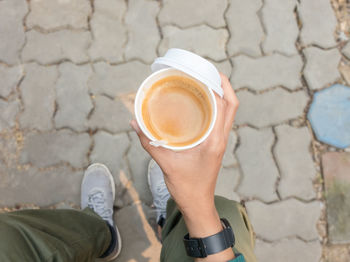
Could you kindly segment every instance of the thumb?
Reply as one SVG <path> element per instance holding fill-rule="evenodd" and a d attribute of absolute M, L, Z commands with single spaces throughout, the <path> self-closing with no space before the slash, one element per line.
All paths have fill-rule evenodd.
<path fill-rule="evenodd" d="M 161 161 L 162 156 L 163 157 L 167 157 L 170 152 L 172 151 L 162 147 L 155 147 L 150 144 L 150 139 L 147 138 L 140 128 L 136 120 L 135 119 L 131 121 L 130 120 L 130 124 L 133 129 L 137 134 L 141 143 L 141 144 L 146 151 L 157 161 Z"/>

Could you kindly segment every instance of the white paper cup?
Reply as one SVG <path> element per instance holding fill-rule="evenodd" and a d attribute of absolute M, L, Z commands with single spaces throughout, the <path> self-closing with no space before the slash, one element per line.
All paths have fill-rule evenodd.
<path fill-rule="evenodd" d="M 212 90 L 208 87 L 198 80 L 183 72 L 173 68 L 166 68 L 155 72 L 145 79 L 139 88 L 136 95 L 134 107 L 135 111 L 136 120 L 143 133 L 150 139 L 153 146 L 161 146 L 175 151 L 179 151 L 189 149 L 194 147 L 198 145 L 204 141 L 210 134 L 215 124 L 217 116 L 217 108 L 215 96 Z M 205 91 L 208 96 L 212 111 L 211 122 L 208 129 L 204 135 L 199 139 L 193 143 L 185 146 L 174 146 L 168 145 L 162 141 L 158 141 L 149 131 L 144 123 L 142 115 L 142 106 L 145 95 L 148 89 L 156 82 L 168 76 L 181 76 L 190 78 L 194 81 Z"/>

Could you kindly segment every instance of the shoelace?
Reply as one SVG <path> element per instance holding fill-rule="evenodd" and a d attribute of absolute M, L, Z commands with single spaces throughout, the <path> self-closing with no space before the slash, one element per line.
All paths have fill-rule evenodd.
<path fill-rule="evenodd" d="M 88 207 L 92 209 L 101 217 L 105 220 L 109 220 L 112 214 L 113 214 L 113 210 L 110 208 L 106 208 L 104 195 L 103 191 L 96 190 L 96 191 L 91 192 L 88 196 Z"/>

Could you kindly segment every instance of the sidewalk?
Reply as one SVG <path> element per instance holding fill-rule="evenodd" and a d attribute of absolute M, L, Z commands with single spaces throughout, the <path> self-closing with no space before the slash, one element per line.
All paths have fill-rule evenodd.
<path fill-rule="evenodd" d="M 210 1 L 196 0 L 90 0 L 55 0 L 49 1 L 1 0 L 0 8 L 0 208 L 21 206 L 25 204 L 36 207 L 59 206 L 79 206 L 79 189 L 84 169 L 92 162 L 102 162 L 110 168 L 117 184 L 116 219 L 124 241 L 122 254 L 116 261 L 158 261 L 161 246 L 152 229 L 155 225 L 155 214 L 151 207 L 152 201 L 146 178 L 147 167 L 150 157 L 142 148 L 129 123 L 133 116 L 133 99 L 140 83 L 150 72 L 150 65 L 156 57 L 164 54 L 168 48 L 175 47 L 187 49 L 207 58 L 229 77 L 240 101 L 240 106 L 225 155 L 216 193 L 244 203 L 257 235 L 256 253 L 259 261 L 321 261 L 339 261 L 339 252 L 350 253 L 347 245 L 331 251 L 326 245 L 328 239 L 323 186 L 320 164 L 322 153 L 337 150 L 319 142 L 315 138 L 306 116 L 315 92 L 336 83 L 346 84 L 350 79 L 350 43 L 343 49 L 347 39 L 344 24 L 338 22 L 329 0 L 214 0 Z"/>

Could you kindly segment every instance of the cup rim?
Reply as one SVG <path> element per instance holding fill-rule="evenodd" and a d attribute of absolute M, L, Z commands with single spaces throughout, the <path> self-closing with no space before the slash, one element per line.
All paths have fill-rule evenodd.
<path fill-rule="evenodd" d="M 213 106 L 212 111 L 213 109 L 213 117 L 209 127 L 205 134 L 199 139 L 193 143 L 185 146 L 180 146 L 160 145 L 162 147 L 176 151 L 180 151 L 192 148 L 202 143 L 209 136 L 213 129 L 216 122 L 217 114 L 217 109 L 216 98 L 214 92 L 206 85 L 200 81 L 187 74 L 186 73 L 174 68 L 165 68 L 154 72 L 150 75 L 143 81 L 138 89 L 135 99 L 134 106 L 134 113 L 137 122 L 141 130 L 146 136 L 146 137 L 152 141 L 158 141 L 153 136 L 142 123 L 143 122 L 142 115 L 140 117 L 137 113 L 137 106 L 140 99 L 141 93 L 145 86 L 148 81 L 156 75 L 169 71 L 177 71 L 182 73 L 186 75 L 190 78 L 195 80 L 199 82 L 206 87 L 212 99 L 213 103 L 211 103 Z"/>

